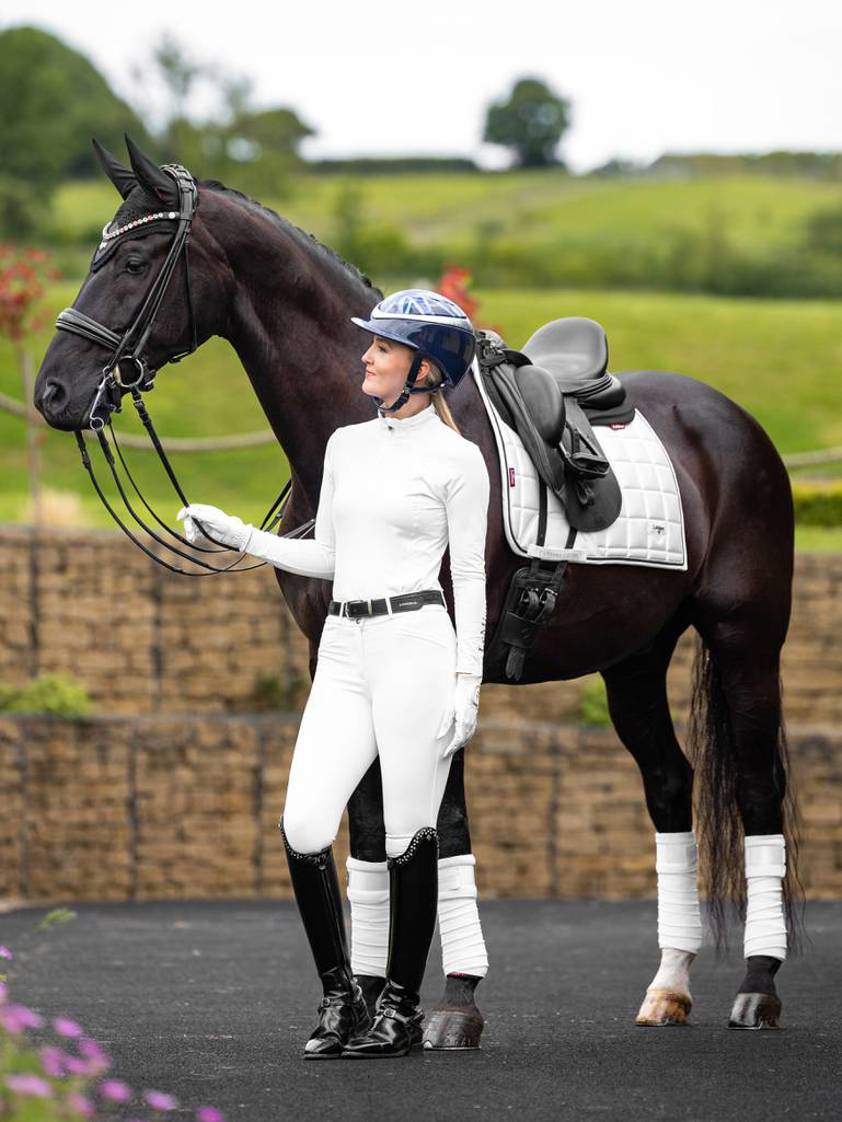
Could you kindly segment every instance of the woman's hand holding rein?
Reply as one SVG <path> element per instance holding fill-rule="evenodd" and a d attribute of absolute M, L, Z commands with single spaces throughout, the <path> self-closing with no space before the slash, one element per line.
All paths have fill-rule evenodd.
<path fill-rule="evenodd" d="M 245 553 L 254 530 L 254 526 L 244 523 L 238 516 L 230 516 L 214 506 L 206 504 L 192 504 L 180 510 L 176 518 L 184 522 L 185 537 L 193 544 L 200 542 L 219 543 Z M 203 530 L 207 530 L 211 537 L 207 537 Z"/>

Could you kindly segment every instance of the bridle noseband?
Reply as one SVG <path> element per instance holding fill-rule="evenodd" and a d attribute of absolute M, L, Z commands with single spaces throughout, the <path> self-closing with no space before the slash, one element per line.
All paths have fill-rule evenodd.
<path fill-rule="evenodd" d="M 190 504 L 173 471 L 141 396 L 143 392 L 153 388 L 156 370 L 149 367 L 143 352 L 182 250 L 184 261 L 191 342 L 189 348 L 166 358 L 167 363 L 177 363 L 197 349 L 197 328 L 191 289 L 188 248 L 192 221 L 198 204 L 198 192 L 192 175 L 180 164 L 166 164 L 161 167 L 175 179 L 179 195 L 179 209 L 161 211 L 141 217 L 113 230 L 107 224 L 92 263 L 92 271 L 109 256 L 118 238 L 131 236 L 137 228 L 156 229 L 176 219 L 177 228 L 162 266 L 131 323 L 122 336 L 76 308 L 66 308 L 57 316 L 56 327 L 80 336 L 112 351 L 102 370 L 88 413 L 88 424 L 97 436 L 121 498 L 136 523 L 160 544 L 206 571 L 198 572 L 173 566 L 145 547 L 114 510 L 96 478 L 81 431 L 74 431 L 82 462 L 103 505 L 130 540 L 158 564 L 180 575 L 202 576 L 223 572 L 243 572 L 264 566 L 267 562 L 235 568 L 241 558 L 224 567 L 213 566 L 163 540 L 133 509 L 119 476 L 112 450 L 103 430 L 108 426 L 119 459 L 127 477 L 147 511 L 172 538 L 198 552 L 215 554 L 229 551 L 199 524 L 203 534 L 221 548 L 213 550 L 193 543 L 172 530 L 148 504 L 136 484 L 121 451 L 111 421 L 111 413 L 121 411 L 122 396 L 127 390 L 177 495 L 185 506 Z M 289 480 L 259 526 L 271 531 L 284 515 L 291 485 Z M 285 536 L 301 537 L 315 524 L 313 518 Z M 137 377 L 127 381 L 120 367 L 125 364 L 134 365 Z"/>

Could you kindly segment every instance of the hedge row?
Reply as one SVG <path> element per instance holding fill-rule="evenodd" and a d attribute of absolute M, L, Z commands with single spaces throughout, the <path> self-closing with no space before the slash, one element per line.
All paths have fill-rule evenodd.
<path fill-rule="evenodd" d="M 842 480 L 827 484 L 800 482 L 793 482 L 793 492 L 796 522 L 802 525 L 825 527 L 842 527 Z"/>

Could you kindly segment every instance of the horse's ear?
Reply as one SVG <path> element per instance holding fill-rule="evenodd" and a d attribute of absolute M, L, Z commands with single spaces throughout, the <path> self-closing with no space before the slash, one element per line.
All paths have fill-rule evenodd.
<path fill-rule="evenodd" d="M 172 177 L 165 172 L 142 152 L 137 145 L 132 142 L 128 135 L 124 134 L 133 170 L 139 182 L 148 192 L 157 196 L 167 205 L 178 206 L 178 189 Z"/>
<path fill-rule="evenodd" d="M 96 138 L 91 137 L 96 155 L 107 176 L 115 186 L 125 200 L 137 184 L 137 180 L 134 174 L 120 163 L 113 154 L 98 142 Z"/>

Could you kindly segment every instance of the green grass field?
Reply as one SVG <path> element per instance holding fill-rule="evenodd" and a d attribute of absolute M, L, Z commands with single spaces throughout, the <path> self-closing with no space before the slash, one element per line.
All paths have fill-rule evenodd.
<path fill-rule="evenodd" d="M 675 229 L 699 230 L 712 220 L 723 223 L 738 246 L 749 249 L 787 245 L 798 239 L 807 217 L 814 211 L 839 204 L 838 184 L 771 177 L 749 176 L 679 181 L 579 179 L 554 170 L 485 175 L 451 174 L 356 177 L 352 183 L 361 192 L 363 217 L 371 222 L 397 225 L 413 242 L 446 242 L 456 250 L 485 223 L 492 223 L 503 234 L 538 243 L 579 241 L 652 241 Z M 350 180 L 342 177 L 301 175 L 294 180 L 288 199 L 260 198 L 261 202 L 326 241 L 334 240 L 336 201 Z M 102 181 L 69 183 L 57 194 L 54 223 L 57 236 L 65 242 L 82 236 L 93 241 L 120 201 L 115 190 L 103 177 Z"/>
<path fill-rule="evenodd" d="M 783 454 L 842 445 L 842 330 L 842 303 L 831 301 L 772 301 L 624 291 L 519 288 L 479 290 L 479 323 L 498 327 L 512 345 L 519 346 L 540 324 L 563 315 L 589 315 L 608 330 L 612 370 L 669 369 L 705 380 L 732 397 L 759 419 Z M 460 244 L 487 222 L 520 240 L 562 244 L 580 239 L 655 239 L 677 228 L 698 229 L 720 215 L 734 240 L 747 248 L 790 244 L 799 238 L 808 214 L 837 202 L 837 186 L 776 178 L 744 177 L 672 182 L 583 180 L 548 171 L 491 175 L 464 174 L 362 177 L 353 181 L 362 192 L 365 220 L 397 225 L 412 241 Z M 158 429 L 165 436 L 227 435 L 266 428 L 262 412 L 232 349 L 216 338 L 183 364 L 163 370 L 148 404 Z M 261 517 L 287 477 L 285 458 L 278 447 L 176 457 L 177 470 L 192 500 L 211 502 L 252 521 Z M 60 259 L 74 280 L 55 285 L 49 293 L 49 326 L 29 345 L 36 369 L 53 333 L 54 314 L 74 299 L 103 224 L 113 215 L 119 198 L 105 179 L 96 183 L 68 183 L 55 199 L 54 224 Z M 44 478 L 56 520 L 99 526 L 111 525 L 84 475 L 72 435 L 46 431 L 40 436 Z M 292 195 L 284 201 L 261 200 L 329 243 L 334 239 L 336 201 L 348 180 L 313 176 L 296 179 Z M 0 410 L 0 461 L 4 483 L 0 496 L 0 521 L 17 522 L 29 517 L 24 425 Z M 173 515 L 180 505 L 152 454 L 132 451 L 128 457 L 142 487 L 162 513 Z M 0 341 L 0 389 L 20 400 L 23 390 L 11 348 Z M 837 531 L 805 530 L 798 541 L 806 548 L 840 548 Z M 437 277 L 374 277 L 386 291 L 415 282 L 435 284 Z M 139 432 L 130 402 L 116 419 L 118 431 Z"/>
<path fill-rule="evenodd" d="M 648 368 L 674 370 L 705 380 L 735 399 L 759 419 L 783 453 L 842 445 L 842 393 L 838 373 L 842 359 L 842 306 L 833 302 L 784 302 L 566 290 L 534 292 L 496 290 L 479 293 L 482 321 L 500 326 L 509 342 L 519 346 L 538 325 L 564 314 L 587 315 L 600 321 L 609 333 L 613 370 Z M 216 338 L 183 364 L 162 370 L 148 404 L 159 432 L 167 437 L 228 435 L 265 428 L 262 412 L 232 349 Z M 177 456 L 177 470 L 192 501 L 210 502 L 251 521 L 261 517 L 287 477 L 283 452 L 275 446 L 253 450 Z M 51 491 L 69 493 L 67 518 L 81 524 L 107 526 L 111 523 L 90 489 L 72 435 L 46 430 L 41 437 L 44 483 Z M 29 517 L 24 425 L 20 420 L 0 411 L 0 459 L 4 482 L 0 504 L 0 521 L 17 522 Z M 162 514 L 174 515 L 180 505 L 152 454 L 133 450 L 127 455 L 140 484 Z M 0 390 L 20 399 L 23 392 L 10 347 L 0 344 Z M 50 309 L 55 313 L 74 299 L 75 285 L 61 284 L 50 293 Z M 810 530 L 807 548 L 840 547 L 839 534 Z M 130 402 L 117 419 L 118 432 L 141 431 Z M 31 348 L 37 366 L 53 332 L 48 326 Z"/>

